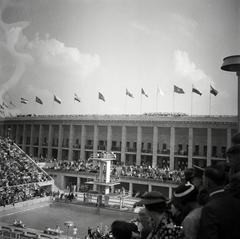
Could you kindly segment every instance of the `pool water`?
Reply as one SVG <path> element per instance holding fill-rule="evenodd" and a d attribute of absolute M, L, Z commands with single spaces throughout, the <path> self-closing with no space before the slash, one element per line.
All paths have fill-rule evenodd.
<path fill-rule="evenodd" d="M 32 209 L 25 208 L 21 209 L 22 211 L 17 210 L 6 213 L 0 217 L 0 221 L 5 223 L 12 224 L 15 219 L 21 219 L 25 226 L 29 228 L 34 228 L 40 230 L 44 230 L 45 226 L 55 229 L 57 225 L 59 226 L 62 231 L 64 231 L 63 235 L 67 235 L 67 227 L 63 225 L 65 221 L 72 221 L 77 228 L 77 238 L 84 238 L 87 234 L 87 228 L 90 226 L 94 231 L 98 225 L 102 230 L 106 224 L 110 228 L 111 223 L 115 220 L 123 220 L 128 221 L 136 218 L 136 214 L 106 209 L 97 209 L 97 208 L 80 205 L 77 205 L 65 203 L 50 203 L 52 204 L 39 205 Z M 73 227 L 70 227 L 68 235 L 72 238 Z"/>

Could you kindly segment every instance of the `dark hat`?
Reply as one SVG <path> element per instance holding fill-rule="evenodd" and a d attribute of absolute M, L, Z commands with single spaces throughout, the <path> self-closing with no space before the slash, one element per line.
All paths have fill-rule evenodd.
<path fill-rule="evenodd" d="M 161 202 L 165 202 L 167 201 L 167 197 L 166 199 L 162 194 L 162 193 L 155 191 L 151 191 L 151 192 L 144 194 L 141 198 L 143 199 L 138 202 L 134 204 L 137 206 L 146 205 L 159 203 Z"/>
<path fill-rule="evenodd" d="M 190 181 L 194 172 L 194 168 L 188 168 L 184 170 L 184 174 L 185 178 L 186 181 Z"/>
<path fill-rule="evenodd" d="M 197 197 L 198 192 L 197 188 L 193 185 L 189 183 L 185 184 L 182 184 L 178 186 L 175 190 L 173 194 L 173 200 L 174 202 L 178 202 L 182 204 L 183 204 L 189 201 L 192 201 L 192 198 Z"/>
<path fill-rule="evenodd" d="M 202 178 L 204 173 L 204 168 L 202 168 L 198 166 L 194 165 L 193 168 L 194 166 L 194 171 L 192 175 L 192 177 L 195 177 Z"/>
<path fill-rule="evenodd" d="M 236 144 L 232 146 L 227 150 L 227 154 L 240 154 L 240 144 Z"/>

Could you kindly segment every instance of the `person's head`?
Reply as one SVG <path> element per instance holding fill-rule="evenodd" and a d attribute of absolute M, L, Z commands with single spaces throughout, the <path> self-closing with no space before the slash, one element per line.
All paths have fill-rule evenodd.
<path fill-rule="evenodd" d="M 111 231 L 114 238 L 119 239 L 131 239 L 132 235 L 132 231 L 131 226 L 129 222 L 119 220 L 115 220 L 111 225 Z"/>
<path fill-rule="evenodd" d="M 157 191 L 152 191 L 145 194 L 141 197 L 143 199 L 136 203 L 137 206 L 140 206 L 144 205 L 145 207 L 146 212 L 151 218 L 153 212 L 157 214 L 161 214 L 165 212 L 167 209 L 167 198 L 162 195 L 163 194 Z"/>
<path fill-rule="evenodd" d="M 185 183 L 190 182 L 188 183 L 192 183 L 193 177 L 192 176 L 194 172 L 194 168 L 188 168 L 184 170 Z"/>
<path fill-rule="evenodd" d="M 233 145 L 240 144 L 240 132 L 239 132 L 235 134 L 234 134 L 231 139 L 232 146 Z"/>
<path fill-rule="evenodd" d="M 202 185 L 203 177 L 204 169 L 198 166 L 194 165 L 194 171 L 192 175 L 192 184 L 200 191 L 202 189 Z"/>
<path fill-rule="evenodd" d="M 182 205 L 178 202 L 176 200 L 172 200 L 171 202 L 171 206 L 170 211 L 172 216 L 175 217 L 177 217 L 180 213 L 181 215 L 182 209 Z"/>
<path fill-rule="evenodd" d="M 222 167 L 218 165 L 213 165 L 215 166 L 210 166 L 205 169 L 203 177 L 203 183 L 204 189 L 210 193 L 223 188 L 225 184 L 226 177 L 226 173 Z"/>
<path fill-rule="evenodd" d="M 150 217 L 149 216 L 146 212 L 145 208 L 144 208 L 140 210 L 138 214 L 139 220 L 140 222 L 143 226 L 144 227 L 148 225 L 149 225 L 150 221 Z"/>
<path fill-rule="evenodd" d="M 234 174 L 235 173 L 236 173 L 240 171 L 240 144 L 238 144 L 231 146 L 227 151 L 227 156 L 229 164 Z"/>
<path fill-rule="evenodd" d="M 187 204 L 193 202 L 197 202 L 197 199 L 198 191 L 197 187 L 192 184 L 188 183 L 186 184 L 182 184 L 178 186 L 175 190 L 173 194 L 173 201 L 175 201 L 182 205 L 183 207 Z"/>

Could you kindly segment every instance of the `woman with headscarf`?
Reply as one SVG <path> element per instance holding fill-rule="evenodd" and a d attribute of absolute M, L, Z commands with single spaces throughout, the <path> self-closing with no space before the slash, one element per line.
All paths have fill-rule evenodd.
<path fill-rule="evenodd" d="M 167 198 L 165 198 L 162 194 L 162 193 L 156 191 L 152 191 L 152 192 L 147 193 L 142 196 L 142 200 L 136 203 L 136 206 L 140 206 L 144 204 L 146 212 L 149 216 L 151 219 L 152 230 L 148 237 L 148 239 L 165 239 L 169 238 L 176 239 L 182 239 L 182 231 L 181 227 L 177 227 L 173 222 L 170 214 L 167 210 Z"/>

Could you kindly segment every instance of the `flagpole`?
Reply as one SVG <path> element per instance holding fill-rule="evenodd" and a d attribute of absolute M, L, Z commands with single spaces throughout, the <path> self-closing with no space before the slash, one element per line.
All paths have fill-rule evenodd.
<path fill-rule="evenodd" d="M 141 90 L 141 95 L 140 108 L 140 113 L 141 115 L 142 103 L 142 87 Z"/>
<path fill-rule="evenodd" d="M 174 102 L 175 96 L 174 98 L 175 92 L 173 90 L 173 116 L 174 114 Z"/>
<path fill-rule="evenodd" d="M 98 101 L 97 110 L 97 114 L 98 116 L 99 104 L 99 98 L 98 96 Z"/>
<path fill-rule="evenodd" d="M 53 102 L 53 106 L 52 115 L 54 112 L 54 99 Z"/>
<path fill-rule="evenodd" d="M 192 110 L 193 98 L 193 90 L 191 93 L 191 117 L 192 115 Z"/>
<path fill-rule="evenodd" d="M 209 116 L 211 116 L 211 93 L 210 91 L 209 104 Z"/>
<path fill-rule="evenodd" d="M 74 115 L 75 104 L 75 100 L 74 98 L 74 104 L 73 109 L 73 113 Z"/>
<path fill-rule="evenodd" d="M 156 107 L 156 112 L 158 112 L 158 85 L 157 87 L 157 94 Z"/>
<path fill-rule="evenodd" d="M 127 95 L 125 93 L 125 115 L 126 113 L 126 107 Z"/>

